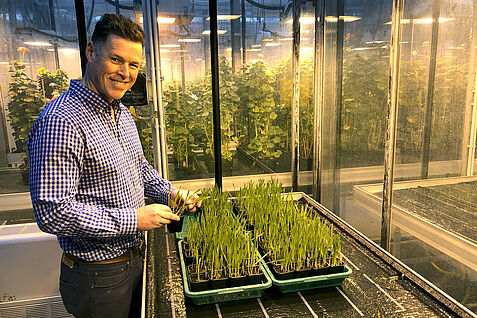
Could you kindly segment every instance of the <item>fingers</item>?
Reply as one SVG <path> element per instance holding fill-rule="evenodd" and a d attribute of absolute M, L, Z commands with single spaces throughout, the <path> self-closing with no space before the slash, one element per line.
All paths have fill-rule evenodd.
<path fill-rule="evenodd" d="M 184 202 L 186 211 L 189 213 L 196 212 L 196 207 L 200 207 L 201 205 L 201 201 L 196 201 L 200 198 L 199 197 L 196 193 L 197 192 L 193 192 L 186 190 L 177 189 L 173 191 L 173 192 L 175 196 L 179 196 L 182 203 L 183 202 Z"/>
<path fill-rule="evenodd" d="M 159 204 L 151 204 L 137 209 L 137 218 L 138 216 L 137 224 L 137 228 L 141 230 L 149 230 L 155 228 L 161 227 L 165 224 L 169 224 L 172 221 L 178 221 L 181 219 L 176 214 L 172 213 L 171 209 L 168 206 Z"/>

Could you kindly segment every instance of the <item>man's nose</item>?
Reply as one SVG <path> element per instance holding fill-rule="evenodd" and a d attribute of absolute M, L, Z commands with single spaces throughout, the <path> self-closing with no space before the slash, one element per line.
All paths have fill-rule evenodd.
<path fill-rule="evenodd" d="M 120 67 L 119 72 L 118 72 L 123 78 L 124 79 L 128 78 L 129 76 L 129 68 L 127 63 L 123 63 Z"/>

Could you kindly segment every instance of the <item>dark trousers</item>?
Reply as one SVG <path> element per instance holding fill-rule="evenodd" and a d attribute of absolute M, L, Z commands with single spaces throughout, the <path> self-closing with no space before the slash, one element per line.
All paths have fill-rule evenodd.
<path fill-rule="evenodd" d="M 143 265 L 143 260 L 141 254 L 129 261 L 125 261 L 112 264 L 99 264 L 75 263 L 72 269 L 61 261 L 60 288 L 60 293 L 64 304 L 67 311 L 77 317 L 113 318 L 130 317 L 141 317 L 141 311 L 142 281 Z"/>

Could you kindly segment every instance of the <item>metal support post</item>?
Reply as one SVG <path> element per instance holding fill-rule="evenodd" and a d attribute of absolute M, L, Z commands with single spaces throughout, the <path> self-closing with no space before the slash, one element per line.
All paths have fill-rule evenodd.
<path fill-rule="evenodd" d="M 398 101 L 399 85 L 399 73 L 400 55 L 402 31 L 402 26 L 401 22 L 403 17 L 404 5 L 404 0 L 393 0 L 392 24 L 391 37 L 390 62 L 388 105 L 386 128 L 385 145 L 384 178 L 383 187 L 382 219 L 381 217 L 381 246 L 388 251 L 390 251 L 390 236 L 392 208 L 392 196 L 394 177 L 395 151 Z"/>

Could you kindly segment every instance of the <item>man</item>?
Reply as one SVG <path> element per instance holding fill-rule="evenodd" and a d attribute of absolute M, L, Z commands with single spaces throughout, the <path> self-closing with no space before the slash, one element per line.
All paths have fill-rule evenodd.
<path fill-rule="evenodd" d="M 39 116 L 30 133 L 28 142 L 30 158 L 31 197 L 37 222 L 41 230 L 57 235 L 60 246 L 64 252 L 61 263 L 60 290 L 66 310 L 78 317 L 139 317 L 141 302 L 141 283 L 143 264 L 141 244 L 144 238 L 144 231 L 156 228 L 179 219 L 167 205 L 178 196 L 191 212 L 195 210 L 197 195 L 188 196 L 188 192 L 172 188 L 148 163 L 144 157 L 136 127 L 131 114 L 118 100 L 132 87 L 138 74 L 144 45 L 144 32 L 139 26 L 121 15 L 105 14 L 97 24 L 91 39 L 86 48 L 87 68 L 82 81 L 71 81 L 69 90 L 46 106 Z M 154 199 L 157 204 L 145 205 L 144 196 Z"/>

